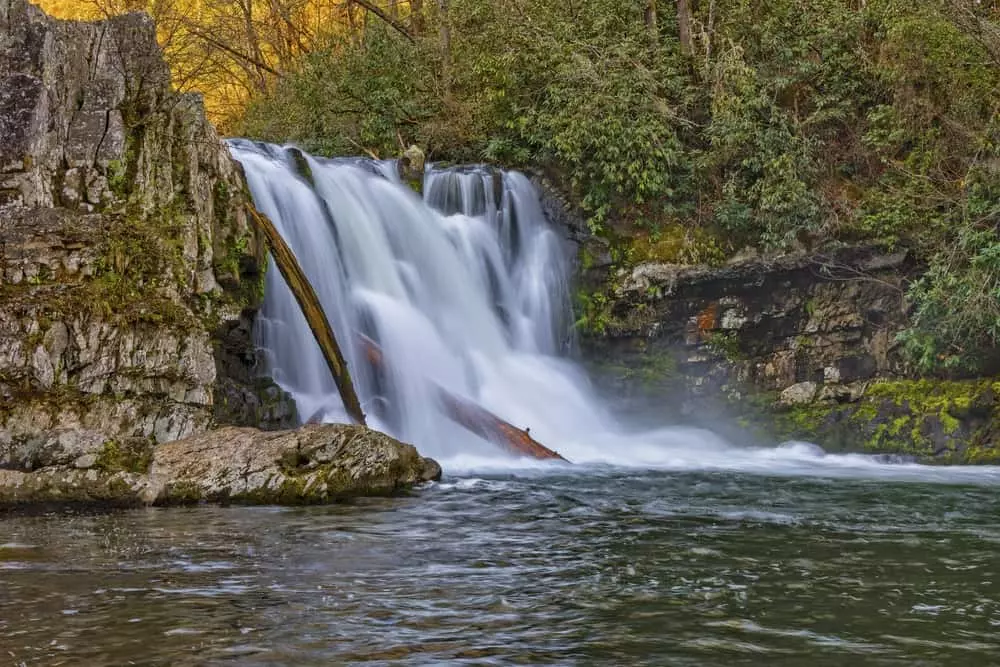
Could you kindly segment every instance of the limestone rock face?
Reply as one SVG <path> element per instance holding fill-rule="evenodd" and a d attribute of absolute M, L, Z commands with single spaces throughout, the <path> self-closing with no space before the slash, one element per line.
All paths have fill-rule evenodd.
<path fill-rule="evenodd" d="M 828 256 L 788 256 L 770 260 L 750 259 L 718 268 L 690 267 L 661 264 L 640 264 L 615 277 L 607 335 L 587 342 L 603 356 L 626 364 L 654 358 L 674 370 L 673 382 L 681 378 L 698 378 L 698 393 L 738 386 L 775 394 L 797 387 L 788 394 L 792 402 L 849 389 L 856 384 L 900 373 L 902 368 L 894 336 L 905 326 L 904 285 L 913 268 L 905 252 L 886 254 L 871 248 L 849 248 Z"/>
<path fill-rule="evenodd" d="M 228 427 L 155 447 L 140 442 L 124 443 L 69 437 L 51 442 L 46 459 L 30 462 L 36 467 L 16 467 L 9 455 L 5 462 L 9 469 L 0 469 L 0 508 L 44 504 L 104 503 L 120 506 L 181 504 L 206 501 L 257 504 L 314 504 L 361 496 L 384 495 L 440 478 L 441 470 L 435 461 L 421 457 L 414 447 L 364 427 L 345 425 L 308 425 L 295 430 L 268 432 L 248 428 Z"/>
<path fill-rule="evenodd" d="M 146 498 L 160 504 L 196 500 L 291 504 L 325 502 L 343 497 L 386 494 L 417 483 L 439 479 L 442 472 L 434 460 L 422 458 L 413 446 L 400 443 L 381 433 L 361 426 L 345 425 L 307 425 L 295 430 L 269 433 L 244 428 L 228 428 L 157 447 L 149 474 L 150 484 Z"/>
<path fill-rule="evenodd" d="M 24 457 L 44 458 L 49 434 L 107 441 L 135 438 L 162 443 L 205 431 L 215 418 L 248 425 L 287 427 L 296 421 L 290 402 L 274 385 L 257 379 L 251 335 L 232 340 L 228 332 L 249 325 L 262 294 L 265 253 L 245 214 L 246 190 L 240 171 L 205 116 L 200 97 L 174 93 L 149 17 L 135 13 L 95 23 L 56 21 L 25 0 L 0 0 L 0 449 L 8 443 Z M 217 397 L 227 396 L 227 410 L 217 410 Z"/>

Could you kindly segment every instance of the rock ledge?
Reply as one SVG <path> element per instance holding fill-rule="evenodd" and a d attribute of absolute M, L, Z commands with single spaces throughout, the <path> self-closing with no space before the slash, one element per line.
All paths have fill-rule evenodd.
<path fill-rule="evenodd" d="M 422 482 L 440 479 L 441 469 L 435 461 L 420 456 L 415 448 L 376 431 L 357 425 L 309 425 L 290 431 L 266 432 L 249 428 L 229 427 L 158 446 L 110 441 L 95 443 L 84 452 L 74 440 L 72 452 L 52 451 L 45 464 L 35 470 L 27 466 L 0 468 L 0 507 L 20 507 L 44 504 L 106 504 L 118 506 L 163 505 L 208 502 L 252 504 L 319 504 L 352 497 L 390 494 Z"/>

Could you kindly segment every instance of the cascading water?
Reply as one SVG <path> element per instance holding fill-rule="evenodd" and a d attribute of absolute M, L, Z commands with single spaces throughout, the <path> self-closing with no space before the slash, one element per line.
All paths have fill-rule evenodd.
<path fill-rule="evenodd" d="M 565 251 L 558 236 L 546 226 L 535 191 L 523 175 L 485 170 L 430 171 L 425 178 L 425 201 L 397 182 L 391 164 L 356 160 L 324 160 L 267 145 L 233 142 L 230 147 L 243 165 L 258 208 L 273 220 L 309 277 L 341 341 L 365 409 L 381 427 L 437 456 L 496 453 L 495 448 L 455 425 L 442 412 L 435 399 L 437 386 L 489 409 L 514 424 L 528 428 L 541 442 L 575 430 L 601 428 L 604 420 L 579 371 L 555 355 L 567 345 L 571 322 Z M 294 396 L 303 417 L 338 421 L 346 419 L 335 388 L 305 320 L 279 273 L 270 271 L 258 332 L 273 377 Z M 364 361 L 363 336 L 376 340 L 384 360 L 377 371 Z"/>
<path fill-rule="evenodd" d="M 797 444 L 768 449 L 735 447 L 704 430 L 672 427 L 630 435 L 605 410 L 578 366 L 560 356 L 572 343 L 566 248 L 544 219 L 537 192 L 523 174 L 478 168 L 430 170 L 425 177 L 423 199 L 399 182 L 393 162 L 319 159 L 285 147 L 234 140 L 229 147 L 244 168 L 257 207 L 274 222 L 312 283 L 337 334 L 370 423 L 444 461 L 446 468 L 509 464 L 510 456 L 450 421 L 438 401 L 438 387 L 484 407 L 576 462 L 598 462 L 683 468 L 724 468 L 793 473 L 884 468 L 868 456 L 826 456 L 813 445 Z M 273 378 L 294 396 L 302 418 L 347 422 L 336 388 L 302 313 L 277 270 L 267 273 L 266 295 L 257 332 Z M 375 368 L 366 360 L 365 336 L 379 343 L 383 361 Z M 891 466 L 897 475 L 917 466 Z"/>

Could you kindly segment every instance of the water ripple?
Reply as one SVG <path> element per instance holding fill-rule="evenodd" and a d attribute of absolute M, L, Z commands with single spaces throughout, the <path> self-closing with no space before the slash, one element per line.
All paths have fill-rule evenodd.
<path fill-rule="evenodd" d="M 938 664 L 995 665 L 1000 654 L 1000 575 L 996 552 L 1000 498 L 991 487 L 848 480 L 794 479 L 723 473 L 677 473 L 603 470 L 599 473 L 451 478 L 410 496 L 312 508 L 196 508 L 79 515 L 4 517 L 1 551 L 0 654 L 14 664 L 161 665 L 512 665 L 754 665 L 841 665 L 862 657 L 865 665 Z"/>

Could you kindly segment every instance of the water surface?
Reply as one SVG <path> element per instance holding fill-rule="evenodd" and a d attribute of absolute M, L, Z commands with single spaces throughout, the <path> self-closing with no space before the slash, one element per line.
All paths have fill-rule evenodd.
<path fill-rule="evenodd" d="M 644 471 L 594 467 L 574 473 L 559 469 L 456 476 L 402 498 L 368 500 L 328 507 L 282 509 L 201 507 L 0 518 L 0 663 L 19 665 L 432 665 L 1000 665 L 1000 497 L 992 474 L 958 476 L 959 483 L 931 483 L 912 472 L 905 481 L 874 473 L 866 477 L 779 477 L 728 471 Z"/>

